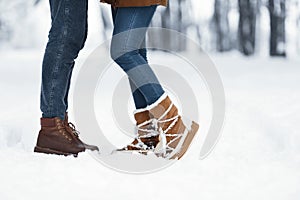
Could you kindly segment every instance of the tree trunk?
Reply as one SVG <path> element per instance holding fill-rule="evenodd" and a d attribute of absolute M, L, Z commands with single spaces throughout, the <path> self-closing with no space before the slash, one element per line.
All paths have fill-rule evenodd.
<path fill-rule="evenodd" d="M 189 2 L 185 0 L 173 0 L 169 2 L 168 7 L 156 13 L 155 17 L 151 24 L 154 26 L 159 26 L 166 29 L 170 29 L 181 33 L 186 34 L 188 28 L 192 23 L 188 13 L 186 13 L 186 10 L 190 10 L 189 6 L 190 6 Z M 163 46 L 174 51 L 184 51 L 187 47 L 186 43 L 186 39 L 175 34 L 166 34 L 152 33 L 152 35 L 148 34 L 149 38 L 149 43 L 153 45 L 154 44 L 163 44 Z"/>
<path fill-rule="evenodd" d="M 229 23 L 228 19 L 229 5 L 229 1 L 227 0 L 215 0 L 214 11 L 213 21 L 215 29 L 216 37 L 216 47 L 217 51 L 222 52 L 227 51 L 231 49 L 231 41 Z"/>
<path fill-rule="evenodd" d="M 269 0 L 269 4 L 270 22 L 271 29 L 270 34 L 270 55 L 273 56 L 280 56 L 284 57 L 286 56 L 285 37 L 285 21 L 286 15 L 285 4 L 285 0 Z"/>
<path fill-rule="evenodd" d="M 255 50 L 256 32 L 256 22 L 257 4 L 256 0 L 239 0 L 239 12 L 240 14 L 238 31 L 239 45 L 239 50 L 245 55 L 250 55 L 254 54 Z"/>
<path fill-rule="evenodd" d="M 300 14 L 299 12 L 298 16 L 296 24 L 297 24 L 297 45 L 296 43 L 297 47 L 297 52 L 300 53 Z"/>
<path fill-rule="evenodd" d="M 171 29 L 171 15 L 170 6 L 171 2 L 168 2 L 168 5 L 166 9 L 162 12 L 161 17 L 161 27 L 167 29 Z M 171 49 L 170 48 L 171 43 L 172 45 L 172 39 L 170 35 L 163 34 L 163 37 L 160 38 L 159 36 L 157 37 L 161 40 L 160 42 L 165 45 L 162 46 L 169 48 L 167 49 Z"/>

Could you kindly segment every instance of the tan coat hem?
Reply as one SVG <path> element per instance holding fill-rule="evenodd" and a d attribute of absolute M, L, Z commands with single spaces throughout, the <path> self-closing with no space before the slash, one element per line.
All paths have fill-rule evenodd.
<path fill-rule="evenodd" d="M 101 2 L 110 4 L 114 6 L 115 7 L 141 7 L 145 6 L 158 5 L 167 6 L 168 0 L 116 0 L 114 1 L 110 0 L 106 1 L 104 0 L 100 0 Z M 113 2 L 115 3 L 110 3 Z"/>

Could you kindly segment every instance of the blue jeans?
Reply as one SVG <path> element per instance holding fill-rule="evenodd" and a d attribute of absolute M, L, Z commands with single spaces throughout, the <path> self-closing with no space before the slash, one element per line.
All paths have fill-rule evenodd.
<path fill-rule="evenodd" d="M 48 37 L 48 42 L 46 48 L 42 65 L 42 83 L 41 90 L 40 107 L 43 117 L 60 117 L 62 120 L 68 107 L 68 95 L 72 72 L 74 65 L 74 60 L 78 55 L 79 51 L 83 48 L 87 34 L 87 12 L 88 0 L 49 0 L 50 4 L 52 25 Z"/>
<path fill-rule="evenodd" d="M 40 108 L 42 112 L 42 117 L 52 118 L 53 117 L 60 117 L 62 120 L 68 108 L 68 94 L 70 86 L 72 72 L 75 62 L 73 61 L 77 58 L 79 51 L 83 48 L 87 34 L 87 12 L 88 0 L 49 0 L 50 4 L 52 22 L 42 66 L 42 81 L 40 103 Z M 127 53 L 118 58 L 114 57 L 116 62 L 123 68 L 128 75 L 133 93 L 136 108 L 142 108 L 152 103 L 162 95 L 164 91 L 162 89 L 149 65 L 148 67 L 146 56 L 146 49 L 142 48 L 136 53 L 135 51 Z M 120 8 L 113 11 L 115 29 L 113 35 L 133 28 L 148 27 L 155 10 L 156 6 L 151 7 L 131 8 Z M 129 45 L 141 42 L 138 40 L 132 40 L 131 36 L 126 42 L 114 43 L 113 46 L 127 50 Z M 146 31 L 138 35 L 143 38 L 142 43 L 144 43 Z M 140 79 L 147 80 L 149 84 L 141 85 Z M 112 55 L 116 55 L 124 52 L 112 51 Z M 141 44 L 139 47 L 145 46 Z"/>
<path fill-rule="evenodd" d="M 147 51 L 145 45 L 146 32 L 157 7 L 155 4 L 154 6 L 140 7 L 112 8 L 112 13 L 114 25 L 113 36 L 111 46 L 111 58 L 127 73 L 136 109 L 145 108 L 145 107 L 153 103 L 161 97 L 164 91 L 157 78 L 147 61 Z"/>

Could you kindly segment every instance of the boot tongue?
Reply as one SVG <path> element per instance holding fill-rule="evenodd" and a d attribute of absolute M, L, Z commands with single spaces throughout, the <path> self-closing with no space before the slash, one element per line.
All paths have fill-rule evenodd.
<path fill-rule="evenodd" d="M 65 118 L 64 119 L 65 123 L 68 123 L 68 112 L 65 112 Z"/>

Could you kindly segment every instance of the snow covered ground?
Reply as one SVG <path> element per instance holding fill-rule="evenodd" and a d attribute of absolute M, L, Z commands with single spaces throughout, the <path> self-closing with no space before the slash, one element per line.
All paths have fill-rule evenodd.
<path fill-rule="evenodd" d="M 152 174 L 138 175 L 120 173 L 105 167 L 95 160 L 87 153 L 80 154 L 78 158 L 43 155 L 32 153 L 39 127 L 39 97 L 42 51 L 4 51 L 0 52 L 0 153 L 0 200 L 22 199 L 26 200 L 41 199 L 79 199 L 160 199 L 201 199 L 208 200 L 231 199 L 298 200 L 300 196 L 300 89 L 300 71 L 298 59 L 273 59 L 257 57 L 245 58 L 233 53 L 220 55 L 212 55 L 212 59 L 215 63 L 223 81 L 226 93 L 227 105 L 226 122 L 221 139 L 211 155 L 202 161 L 198 159 L 200 148 L 196 143 L 182 160 L 163 170 Z M 79 57 L 77 68 L 81 67 L 88 50 Z M 158 53 L 157 58 L 163 58 Z M 202 138 L 200 133 L 197 138 Z"/>

